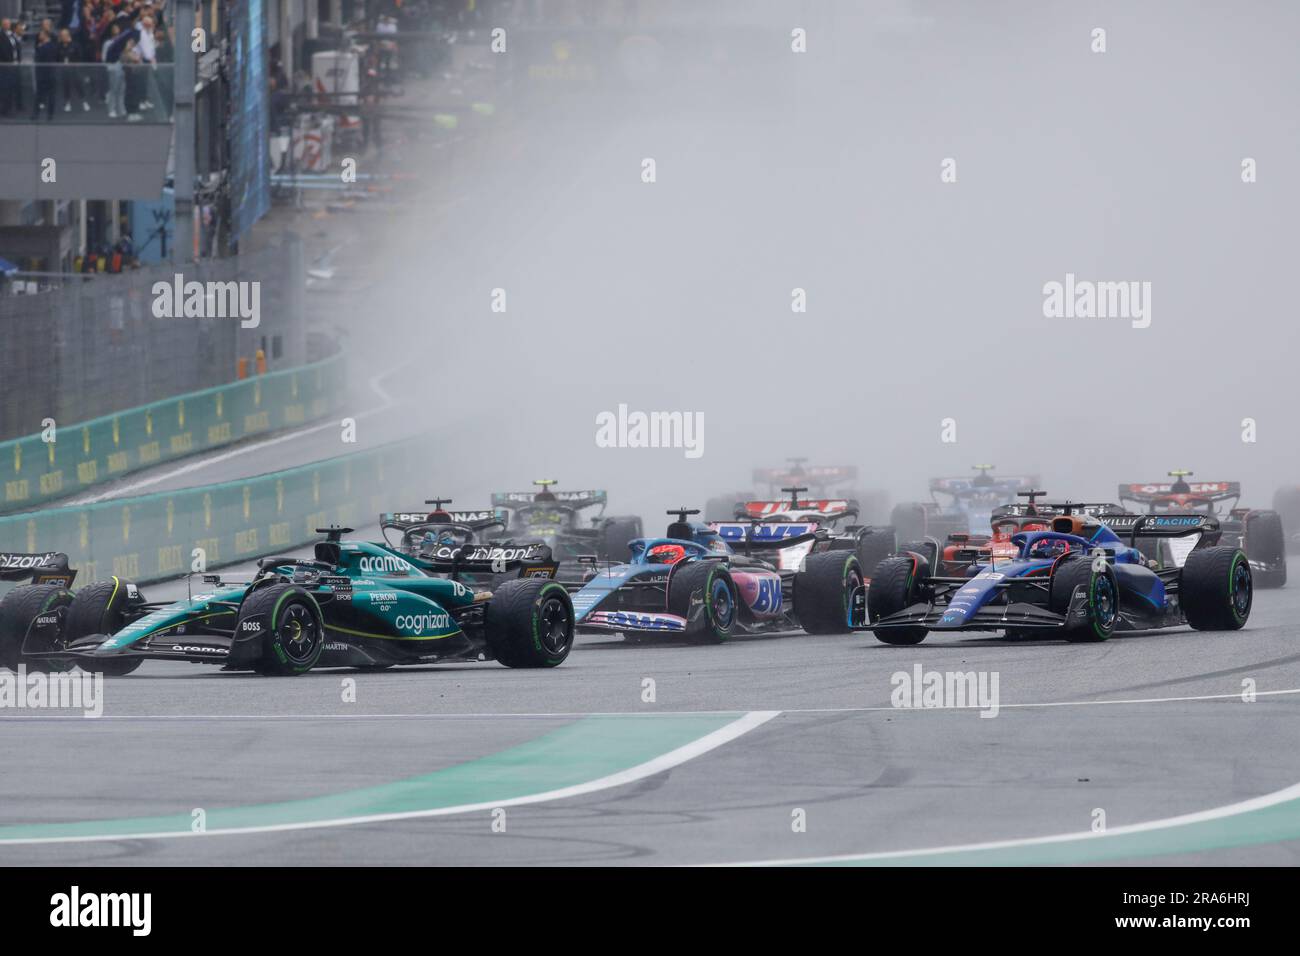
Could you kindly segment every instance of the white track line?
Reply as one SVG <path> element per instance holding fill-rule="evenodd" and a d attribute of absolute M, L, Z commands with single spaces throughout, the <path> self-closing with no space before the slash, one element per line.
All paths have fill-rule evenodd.
<path fill-rule="evenodd" d="M 573 719 L 589 717 L 654 716 L 703 716 L 732 713 L 744 708 L 717 710 L 671 711 L 543 712 L 455 713 L 277 714 L 107 715 L 89 718 L 79 714 L 0 714 L 0 723 L 9 720 L 57 721 L 61 720 L 132 721 L 263 721 L 378 720 L 446 719 L 453 720 L 492 719 Z M 1155 698 L 1015 703 L 998 705 L 1000 710 L 1037 708 L 1148 704 L 1221 700 L 1242 700 L 1242 692 L 1224 694 Z M 786 708 L 772 712 L 786 715 L 871 713 L 875 712 L 916 713 L 988 709 L 978 704 L 973 705 L 914 708 L 897 708 L 890 706 L 831 708 Z M 1299 695 L 1300 688 L 1253 692 L 1256 697 Z"/>
<path fill-rule="evenodd" d="M 75 496 L 62 503 L 55 502 L 54 507 L 92 504 L 128 496 L 140 490 L 182 475 L 189 474 L 237 457 L 256 452 L 338 426 L 332 419 L 299 429 L 273 437 L 241 445 L 228 451 L 204 457 L 156 474 L 133 481 L 105 492 Z M 393 406 L 393 400 L 379 384 L 379 380 L 397 371 L 403 366 L 396 366 L 371 378 L 368 383 L 371 390 L 382 399 L 380 405 L 352 416 L 359 420 L 387 410 Z"/>
<path fill-rule="evenodd" d="M 915 858 L 943 854 L 993 850 L 1088 840 L 1098 840 L 1201 823 L 1263 809 L 1300 798 L 1300 782 L 1272 793 L 1219 807 L 1151 821 L 1111 828 L 1101 832 L 1082 831 L 1046 836 L 908 850 L 715 864 L 708 866 L 772 866 L 812 864 Z"/>
<path fill-rule="evenodd" d="M 187 830 L 128 834 L 0 839 L 0 846 L 60 843 L 115 842 L 136 840 L 237 835 L 349 826 L 400 820 L 453 815 L 565 799 L 626 785 L 668 770 L 702 755 L 751 731 L 779 715 L 781 711 L 751 711 L 734 721 L 691 742 L 631 768 L 576 785 L 509 799 L 421 810 L 213 830 L 197 833 Z"/>

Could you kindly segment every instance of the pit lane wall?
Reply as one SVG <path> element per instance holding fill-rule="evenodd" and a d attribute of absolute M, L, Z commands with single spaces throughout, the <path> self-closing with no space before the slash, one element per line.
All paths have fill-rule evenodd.
<path fill-rule="evenodd" d="M 0 513 L 30 508 L 75 494 L 98 484 L 189 455 L 209 451 L 251 437 L 293 427 L 324 417 L 338 408 L 344 397 L 343 355 L 337 355 L 323 361 L 178 396 L 76 424 L 57 423 L 45 433 L 0 443 Z M 51 433 L 55 441 L 44 440 Z"/>
<path fill-rule="evenodd" d="M 416 444 L 406 441 L 247 479 L 86 505 L 57 508 L 0 517 L 0 550 L 34 553 L 59 550 L 69 555 L 71 566 L 78 569 L 77 586 L 117 575 L 143 584 L 196 571 L 197 548 L 208 569 L 285 551 L 321 539 L 315 530 L 333 524 L 357 528 L 373 525 L 380 513 L 417 492 Z"/>

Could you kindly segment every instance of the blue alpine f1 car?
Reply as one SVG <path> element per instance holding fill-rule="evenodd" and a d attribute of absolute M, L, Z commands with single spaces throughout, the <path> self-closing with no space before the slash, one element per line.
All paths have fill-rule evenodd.
<path fill-rule="evenodd" d="M 870 630 L 885 644 L 917 645 L 931 631 L 1003 631 L 1011 635 L 1059 636 L 1070 642 L 1104 641 L 1117 631 L 1153 629 L 1187 624 L 1200 631 L 1241 629 L 1249 617 L 1252 599 L 1252 570 L 1241 548 L 1218 546 L 1220 530 L 1217 518 L 1202 513 L 1149 515 L 1106 514 L 1105 507 L 1074 503 L 1036 504 L 1037 491 L 1020 493 L 1051 527 L 1010 536 L 1018 551 L 1012 559 L 972 564 L 961 577 L 932 576 L 930 555 L 912 551 L 885 559 L 875 570 L 869 587 L 855 593 L 852 620 L 854 628 Z M 1139 538 L 1182 538 L 1195 535 L 1197 540 L 1180 567 L 1163 567 L 1148 559 L 1136 545 Z"/>
<path fill-rule="evenodd" d="M 854 549 L 815 550 L 832 542 L 830 534 L 813 523 L 724 522 L 711 525 L 688 521 L 698 509 L 677 509 L 664 537 L 635 539 L 629 543 L 630 560 L 591 570 L 572 598 L 578 630 L 668 634 L 699 642 L 721 642 L 736 634 L 800 628 L 815 634 L 848 633 L 851 598 L 865 581 Z M 803 552 L 797 566 L 778 559 L 781 552 Z"/>

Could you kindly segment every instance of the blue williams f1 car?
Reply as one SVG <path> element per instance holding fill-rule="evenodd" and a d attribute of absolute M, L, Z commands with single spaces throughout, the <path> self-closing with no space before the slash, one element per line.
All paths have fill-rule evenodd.
<path fill-rule="evenodd" d="M 928 557 L 914 551 L 885 559 L 875 570 L 870 587 L 855 593 L 852 620 L 855 628 L 870 630 L 885 644 L 913 645 L 922 641 L 930 631 L 1003 631 L 1010 635 L 1058 636 L 1070 642 L 1104 641 L 1119 630 L 1143 630 L 1187 624 L 1198 630 L 1235 630 L 1246 624 L 1252 605 L 1252 570 L 1241 548 L 1218 546 L 1218 520 L 1205 514 L 1123 515 L 1094 514 L 1095 506 L 1068 503 L 1038 505 L 1039 512 L 1050 515 L 1050 529 L 1017 533 L 1010 538 L 1019 551 L 1009 560 L 973 564 L 962 577 L 932 576 Z M 1158 567 L 1136 545 L 1139 538 L 1180 538 L 1199 536 L 1181 567 Z M 1033 504 L 1038 492 L 1022 492 Z"/>
<path fill-rule="evenodd" d="M 631 560 L 594 571 L 572 597 L 578 630 L 677 635 L 701 643 L 719 643 L 736 634 L 786 630 L 800 627 L 813 634 L 848 633 L 850 600 L 864 581 L 860 562 L 853 550 L 815 551 L 804 556 L 799 567 L 783 567 L 776 555 L 787 549 L 797 549 L 830 539 L 827 531 L 794 523 L 741 525 L 726 523 L 723 530 L 748 529 L 748 534 L 724 539 L 717 527 L 686 520 L 699 510 L 679 509 L 667 513 L 676 517 L 663 538 L 637 538 L 630 543 Z"/>

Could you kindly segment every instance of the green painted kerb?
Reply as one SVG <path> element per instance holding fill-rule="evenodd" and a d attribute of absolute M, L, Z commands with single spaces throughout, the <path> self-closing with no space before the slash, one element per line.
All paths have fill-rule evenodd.
<path fill-rule="evenodd" d="M 400 781 L 301 800 L 227 808 L 207 808 L 206 827 L 208 835 L 225 829 L 307 823 L 381 814 L 416 812 L 470 804 L 505 801 L 586 783 L 637 766 L 708 735 L 744 715 L 739 713 L 694 715 L 617 715 L 583 718 L 564 725 L 533 740 L 501 752 Z M 147 833 L 191 833 L 192 820 L 189 807 L 182 813 L 165 816 L 0 826 L 0 840 L 120 836 Z"/>

